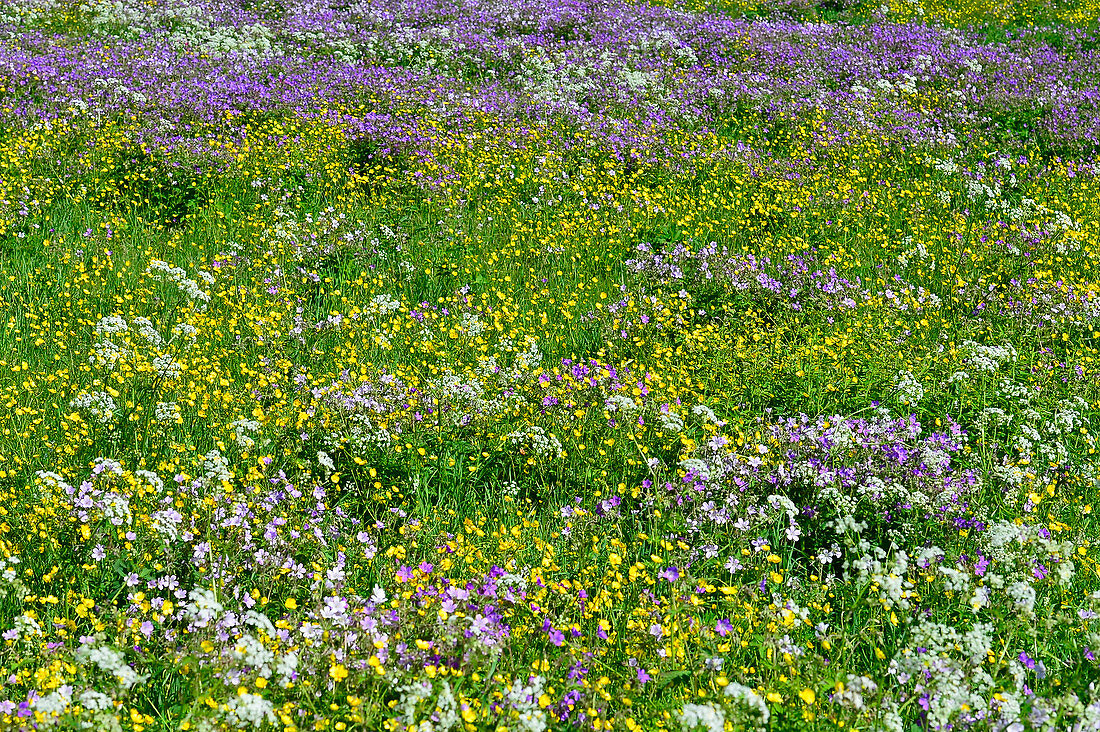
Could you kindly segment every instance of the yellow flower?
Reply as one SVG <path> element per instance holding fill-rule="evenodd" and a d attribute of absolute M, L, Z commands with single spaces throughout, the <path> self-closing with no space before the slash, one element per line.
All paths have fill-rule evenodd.
<path fill-rule="evenodd" d="M 348 677 L 348 671 L 343 664 L 336 664 L 330 667 L 329 672 L 330 675 L 337 683 Z"/>
<path fill-rule="evenodd" d="M 804 703 L 808 704 L 812 704 L 815 702 L 816 698 L 815 692 L 811 689 L 807 688 L 799 691 L 799 696 Z"/>

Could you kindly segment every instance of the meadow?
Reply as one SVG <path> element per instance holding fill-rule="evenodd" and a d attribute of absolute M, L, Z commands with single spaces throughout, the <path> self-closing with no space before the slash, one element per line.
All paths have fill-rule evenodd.
<path fill-rule="evenodd" d="M 8 0 L 0 4 L 0 728 L 16 730 L 380 730 L 410 732 L 873 730 L 1100 731 L 1100 463 L 1094 430 L 1100 428 L 1100 3 L 1055 0 L 854 2 L 549 0 Z"/>

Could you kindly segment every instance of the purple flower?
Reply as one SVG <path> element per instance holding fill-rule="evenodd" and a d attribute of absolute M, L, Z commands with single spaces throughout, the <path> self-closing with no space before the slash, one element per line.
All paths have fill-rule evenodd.
<path fill-rule="evenodd" d="M 643 669 L 639 668 L 637 671 L 637 678 L 640 684 L 643 685 L 652 679 L 652 676 Z"/>
<path fill-rule="evenodd" d="M 658 573 L 658 577 L 666 580 L 671 583 L 679 579 L 679 571 L 677 567 L 671 566 Z"/>
<path fill-rule="evenodd" d="M 733 630 L 733 626 L 729 619 L 722 618 L 716 623 L 715 630 L 720 636 L 724 637 Z"/>
<path fill-rule="evenodd" d="M 409 582 L 414 576 L 412 568 L 403 564 L 398 570 L 396 574 L 397 579 L 402 582 Z"/>

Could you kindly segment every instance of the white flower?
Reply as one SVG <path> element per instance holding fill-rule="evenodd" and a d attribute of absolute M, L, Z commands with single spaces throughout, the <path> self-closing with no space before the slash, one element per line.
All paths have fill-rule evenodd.
<path fill-rule="evenodd" d="M 605 399 L 605 407 L 608 412 L 612 413 L 620 411 L 627 412 L 632 412 L 637 409 L 636 403 L 629 396 L 622 394 L 614 394 Z"/>
<path fill-rule="evenodd" d="M 190 601 L 184 608 L 185 614 L 190 617 L 194 626 L 202 628 L 207 626 L 213 620 L 220 616 L 225 607 L 218 601 L 214 591 L 201 588 L 195 588 L 190 591 L 189 596 Z"/>
<path fill-rule="evenodd" d="M 673 411 L 668 413 L 660 413 L 658 417 L 661 423 L 662 429 L 671 432 L 677 433 L 682 431 L 684 427 L 684 423 L 682 417 Z"/>
<path fill-rule="evenodd" d="M 968 339 L 962 345 L 962 350 L 967 354 L 969 363 L 979 370 L 991 373 L 997 371 L 1003 363 L 1017 360 L 1017 353 L 1014 347 L 1007 343 L 1000 346 L 985 346 Z"/>
<path fill-rule="evenodd" d="M 714 411 L 705 405 L 701 404 L 697 404 L 692 409 L 692 413 L 702 418 L 706 421 L 712 424 L 719 424 L 720 421 Z"/>
<path fill-rule="evenodd" d="M 181 418 L 181 413 L 178 405 L 174 402 L 159 402 L 155 405 L 154 416 L 157 421 L 163 424 L 176 424 Z"/>
<path fill-rule="evenodd" d="M 210 451 L 204 456 L 203 461 L 204 476 L 209 480 L 214 481 L 227 481 L 232 479 L 233 475 L 229 468 L 228 460 L 216 449 Z"/>
<path fill-rule="evenodd" d="M 126 662 L 123 653 L 107 646 L 93 646 L 83 643 L 76 652 L 76 660 L 82 664 L 93 664 L 104 672 L 113 676 L 122 687 L 129 689 L 139 683 L 143 683 L 149 677 L 140 675 L 130 666 Z"/>
<path fill-rule="evenodd" d="M 180 377 L 182 370 L 182 365 L 168 354 L 159 354 L 152 359 L 152 365 L 157 375 L 163 378 L 173 380 Z"/>
<path fill-rule="evenodd" d="M 104 711 L 113 708 L 114 704 L 113 700 L 105 694 L 92 690 L 85 690 L 77 697 L 80 704 L 84 709 L 92 711 Z"/>
<path fill-rule="evenodd" d="M 271 666 L 275 661 L 275 654 L 259 640 L 251 634 L 245 634 L 236 643 L 233 650 L 234 656 L 246 665 L 255 668 L 259 675 L 265 678 L 271 677 L 272 670 Z"/>
<path fill-rule="evenodd" d="M 183 519 L 182 514 L 170 508 L 152 513 L 151 515 L 152 525 L 154 529 L 161 537 L 170 542 L 175 541 L 178 535 L 178 525 Z"/>
<path fill-rule="evenodd" d="M 229 721 L 239 728 L 254 727 L 260 727 L 266 722 L 273 724 L 277 721 L 274 712 L 274 705 L 259 695 L 245 692 L 231 699 L 227 704 L 229 708 L 226 716 Z"/>
<path fill-rule="evenodd" d="M 186 271 L 181 268 L 172 266 L 163 261 L 154 259 L 150 261 L 146 271 L 154 280 L 171 282 L 177 285 L 178 289 L 191 300 L 197 300 L 204 303 L 209 302 L 210 296 L 193 280 L 187 277 Z"/>
<path fill-rule="evenodd" d="M 127 331 L 128 327 L 126 320 L 121 317 L 122 316 L 106 316 L 100 319 L 95 328 L 96 335 L 112 334 Z"/>
<path fill-rule="evenodd" d="M 750 724 L 758 728 L 763 728 L 768 724 L 770 717 L 770 712 L 763 697 L 750 688 L 741 684 L 734 682 L 725 687 L 724 692 L 738 708 L 740 719 L 735 720 L 742 723 L 748 728 Z"/>
<path fill-rule="evenodd" d="M 898 396 L 901 403 L 912 406 L 920 402 L 925 393 L 923 385 L 919 382 L 911 372 L 907 370 L 899 371 L 895 380 L 895 385 L 898 392 Z"/>
<path fill-rule="evenodd" d="M 1033 586 L 1027 581 L 1019 581 L 1008 587 L 1006 593 L 1020 611 L 1028 615 L 1033 612 L 1036 599 L 1036 592 Z"/>
<path fill-rule="evenodd" d="M 109 425 L 115 421 L 118 408 L 114 400 L 107 392 L 102 391 L 90 392 L 92 393 L 82 392 L 70 402 L 70 408 L 87 410 L 100 424 Z"/>
<path fill-rule="evenodd" d="M 726 719 L 723 710 L 713 703 L 703 704 L 686 703 L 683 707 L 679 717 L 681 727 L 684 732 L 693 732 L 701 727 L 707 732 L 724 732 Z"/>

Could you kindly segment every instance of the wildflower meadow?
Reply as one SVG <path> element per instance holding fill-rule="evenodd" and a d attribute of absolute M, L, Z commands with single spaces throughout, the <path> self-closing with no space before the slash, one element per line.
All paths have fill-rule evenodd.
<path fill-rule="evenodd" d="M 885 0 L 1 0 L 0 5 L 0 730 L 384 730 L 390 732 L 957 730 L 1083 732 L 1100 730 L 1100 151 L 1100 1 Z"/>

